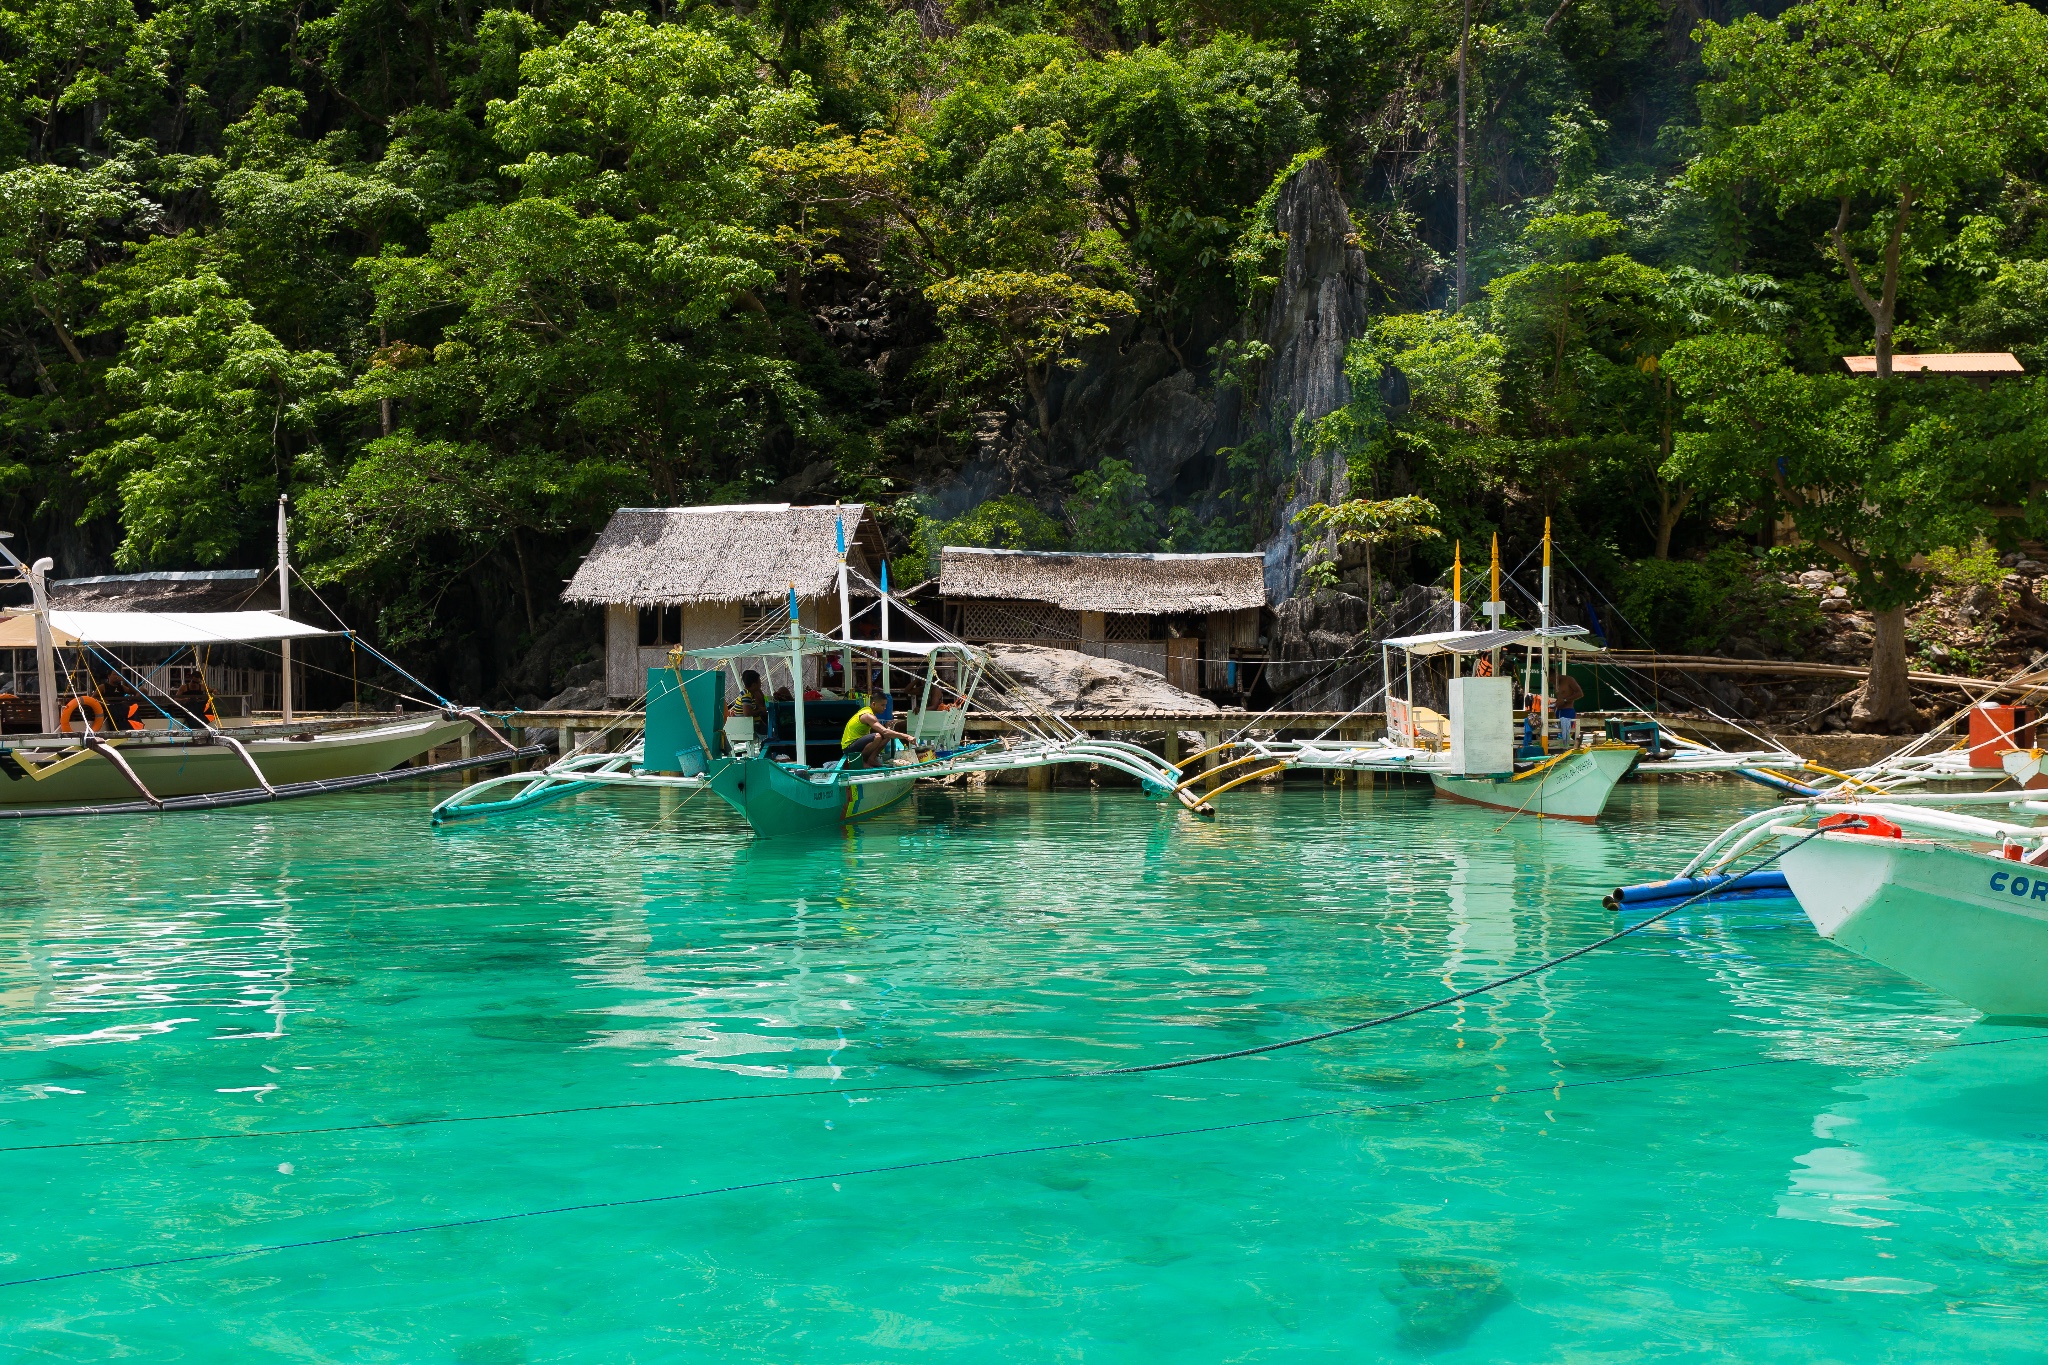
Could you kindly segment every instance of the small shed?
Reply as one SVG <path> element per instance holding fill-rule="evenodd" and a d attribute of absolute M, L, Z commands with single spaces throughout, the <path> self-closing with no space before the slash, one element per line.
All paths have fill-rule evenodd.
<path fill-rule="evenodd" d="M 1894 376 L 1916 378 L 1928 374 L 1957 376 L 1971 379 L 1980 387 L 1987 387 L 1993 378 L 2024 374 L 2024 367 L 2012 353 L 1931 353 L 1927 354 L 1895 354 L 1891 357 Z M 1874 376 L 1878 359 L 1873 355 L 1843 356 L 1843 363 L 1851 375 Z"/>
<path fill-rule="evenodd" d="M 563 592 L 564 602 L 605 607 L 605 688 L 611 697 L 638 697 L 646 688 L 646 669 L 665 665 L 674 646 L 703 648 L 729 643 L 787 620 L 786 594 L 795 586 L 802 625 L 825 633 L 839 625 L 837 525 L 845 526 L 849 566 L 873 578 L 884 552 L 881 531 L 865 505 L 794 506 L 786 503 L 665 508 L 622 508 L 615 512 Z M 818 659 L 811 659 L 806 683 L 817 684 Z"/>
<path fill-rule="evenodd" d="M 1267 600 L 1261 553 L 1163 554 L 1020 551 L 947 546 L 941 550 L 938 589 L 950 631 L 972 643 L 1027 643 L 1075 650 L 1152 669 L 1185 691 L 1223 690 L 1235 686 L 1233 663 L 1264 658 Z"/>

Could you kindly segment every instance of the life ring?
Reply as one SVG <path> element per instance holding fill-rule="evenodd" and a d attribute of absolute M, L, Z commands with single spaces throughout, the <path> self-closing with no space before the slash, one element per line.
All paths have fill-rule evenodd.
<path fill-rule="evenodd" d="M 1904 838 L 1904 830 L 1899 825 L 1877 816 L 1854 813 L 1842 812 L 1824 818 L 1818 822 L 1818 829 L 1861 834 L 1873 837 L 1892 838 Z"/>
<path fill-rule="evenodd" d="M 74 733 L 73 721 L 83 709 L 90 712 L 85 724 L 88 730 L 100 730 L 105 728 L 106 708 L 97 698 L 89 695 L 77 695 L 67 702 L 60 715 L 60 733 Z"/>

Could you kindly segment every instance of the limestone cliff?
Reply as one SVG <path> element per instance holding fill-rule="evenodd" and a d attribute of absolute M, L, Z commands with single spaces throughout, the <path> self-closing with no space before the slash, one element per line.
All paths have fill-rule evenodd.
<path fill-rule="evenodd" d="M 1367 323 L 1368 273 L 1365 258 L 1354 242 L 1352 221 L 1328 163 L 1319 159 L 1304 166 L 1283 190 L 1276 207 L 1276 227 L 1287 243 L 1284 264 L 1267 313 L 1263 339 L 1273 352 L 1261 379 L 1256 406 L 1247 418 L 1245 437 L 1263 433 L 1284 469 L 1293 470 L 1265 546 L 1269 595 L 1275 603 L 1292 596 L 1298 587 L 1304 552 L 1291 518 L 1313 502 L 1338 500 L 1348 495 L 1348 479 L 1341 459 L 1312 455 L 1308 439 L 1312 423 L 1348 404 L 1351 396 L 1343 365 L 1348 344 L 1363 334 Z"/>

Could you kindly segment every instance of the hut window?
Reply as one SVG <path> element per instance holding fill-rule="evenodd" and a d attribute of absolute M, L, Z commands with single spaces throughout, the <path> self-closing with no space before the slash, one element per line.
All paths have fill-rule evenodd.
<path fill-rule="evenodd" d="M 960 634 L 964 639 L 986 641 L 1074 641 L 1080 636 L 1078 613 L 1060 609 L 1046 603 L 1027 601 L 973 601 L 959 607 Z"/>
<path fill-rule="evenodd" d="M 644 647 L 682 644 L 682 625 L 683 607 L 679 606 L 640 607 L 638 619 L 638 642 Z"/>
<path fill-rule="evenodd" d="M 1104 638 L 1110 640 L 1140 641 L 1155 638 L 1153 618 L 1145 615 L 1129 614 L 1108 614 L 1105 618 Z"/>
<path fill-rule="evenodd" d="M 772 612 L 780 612 L 786 617 L 786 602 L 745 602 L 741 608 L 741 622 L 743 627 L 756 625 L 767 619 Z"/>

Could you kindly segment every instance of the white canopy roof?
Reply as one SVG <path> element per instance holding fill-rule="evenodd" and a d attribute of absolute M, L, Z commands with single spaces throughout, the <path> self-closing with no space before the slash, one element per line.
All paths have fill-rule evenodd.
<path fill-rule="evenodd" d="M 295 621 L 273 611 L 208 612 L 95 612 L 60 610 L 49 612 L 54 643 L 61 645 L 142 646 L 228 644 L 324 636 L 336 633 Z M 36 642 L 33 616 L 26 611 L 11 613 L 0 621 L 0 648 L 33 648 Z"/>
<path fill-rule="evenodd" d="M 1552 648 L 1574 652 L 1598 652 L 1598 647 L 1583 639 L 1591 633 L 1584 626 L 1553 626 L 1548 630 L 1448 631 L 1385 639 L 1382 644 L 1421 655 L 1485 653 L 1498 648 L 1517 646 L 1533 649 L 1546 643 Z"/>

